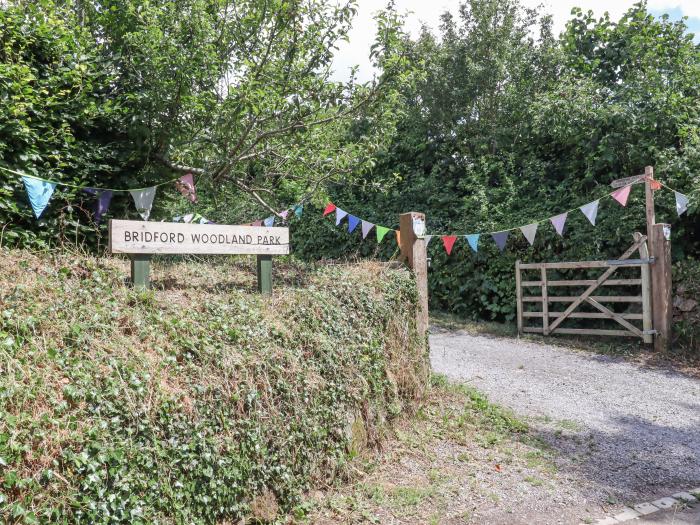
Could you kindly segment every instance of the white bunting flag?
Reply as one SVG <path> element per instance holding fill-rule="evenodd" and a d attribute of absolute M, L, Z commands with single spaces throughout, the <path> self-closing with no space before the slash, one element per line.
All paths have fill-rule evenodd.
<path fill-rule="evenodd" d="M 433 237 L 433 235 L 424 235 L 425 243 L 426 248 L 427 248 L 429 244 Z"/>
<path fill-rule="evenodd" d="M 336 226 L 340 225 L 341 222 L 348 214 L 349 213 L 339 208 L 336 208 L 335 213 L 336 211 Z"/>
<path fill-rule="evenodd" d="M 678 192 L 674 191 L 676 203 L 676 209 L 679 216 L 686 212 L 688 208 L 689 200 L 687 196 Z"/>
<path fill-rule="evenodd" d="M 580 210 L 593 226 L 595 226 L 599 204 L 600 200 L 597 200 L 580 207 Z"/>
<path fill-rule="evenodd" d="M 361 223 L 362 237 L 364 240 L 375 225 L 372 223 L 362 220 Z"/>
<path fill-rule="evenodd" d="M 533 223 L 528 225 L 520 227 L 520 229 L 523 234 L 528 241 L 531 246 L 532 244 L 533 246 L 538 226 L 538 223 Z"/>
<path fill-rule="evenodd" d="M 137 210 L 144 220 L 148 221 L 157 187 L 149 187 L 151 188 L 146 188 L 134 190 L 129 190 L 134 202 Z"/>

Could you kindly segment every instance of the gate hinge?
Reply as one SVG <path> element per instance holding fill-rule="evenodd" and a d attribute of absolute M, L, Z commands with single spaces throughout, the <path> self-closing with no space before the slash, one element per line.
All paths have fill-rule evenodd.
<path fill-rule="evenodd" d="M 655 335 L 657 334 L 657 330 L 653 329 L 651 330 L 644 330 L 642 331 L 642 335 Z"/>

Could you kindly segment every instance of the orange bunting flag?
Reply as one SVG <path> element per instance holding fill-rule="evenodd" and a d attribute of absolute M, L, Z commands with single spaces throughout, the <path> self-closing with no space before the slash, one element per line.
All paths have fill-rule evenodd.
<path fill-rule="evenodd" d="M 457 238 L 456 236 L 442 236 L 442 239 L 444 247 L 448 255 L 450 255 L 454 244 Z"/>
<path fill-rule="evenodd" d="M 323 213 L 323 215 L 324 217 L 336 210 L 336 206 L 332 203 L 328 203 Z"/>
<path fill-rule="evenodd" d="M 650 187 L 652 191 L 660 190 L 662 187 L 661 183 L 659 181 L 652 179 L 650 181 Z"/>
<path fill-rule="evenodd" d="M 400 237 L 400 232 L 399 230 L 395 230 L 397 244 L 399 245 L 399 248 L 401 244 Z"/>

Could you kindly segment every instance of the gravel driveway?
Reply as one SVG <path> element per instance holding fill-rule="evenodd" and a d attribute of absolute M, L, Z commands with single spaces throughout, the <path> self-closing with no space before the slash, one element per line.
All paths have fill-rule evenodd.
<path fill-rule="evenodd" d="M 526 417 L 539 436 L 558 451 L 559 468 L 574 476 L 576 489 L 582 491 L 588 501 L 595 501 L 604 509 L 644 501 L 700 486 L 700 380 L 669 369 L 652 369 L 617 358 L 523 340 L 468 334 L 464 332 L 433 328 L 430 338 L 432 369 L 456 380 L 464 381 L 487 394 L 490 400 L 511 408 L 517 414 Z"/>

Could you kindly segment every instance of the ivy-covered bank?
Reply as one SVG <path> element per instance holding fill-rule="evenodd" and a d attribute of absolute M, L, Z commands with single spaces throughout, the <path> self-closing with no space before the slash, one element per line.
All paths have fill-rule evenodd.
<path fill-rule="evenodd" d="M 427 348 L 414 331 L 415 288 L 408 272 L 374 263 L 313 269 L 295 265 L 277 269 L 277 290 L 272 298 L 254 294 L 253 260 L 216 259 L 205 263 L 154 263 L 154 291 L 136 292 L 123 285 L 127 261 L 68 256 L 54 258 L 4 250 L 0 259 L 0 521 L 11 523 L 54 522 L 111 523 L 214 523 L 253 517 L 262 523 L 287 512 L 303 513 L 302 493 L 342 473 L 347 460 L 360 448 L 380 441 L 387 422 L 422 396 L 428 376 Z"/>

